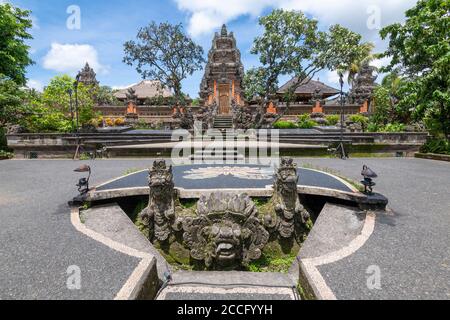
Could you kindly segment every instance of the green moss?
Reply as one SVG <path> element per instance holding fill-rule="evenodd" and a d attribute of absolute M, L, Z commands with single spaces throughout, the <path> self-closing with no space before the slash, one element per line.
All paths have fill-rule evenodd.
<path fill-rule="evenodd" d="M 290 255 L 282 257 L 274 257 L 264 252 L 261 257 L 257 260 L 251 262 L 247 267 L 248 271 L 255 272 L 276 272 L 287 273 L 289 269 L 292 265 L 296 257 L 295 255 Z"/>
<path fill-rule="evenodd" d="M 182 208 L 187 209 L 195 209 L 198 200 L 196 199 L 183 199 L 178 201 L 180 202 L 179 203 Z"/>
<path fill-rule="evenodd" d="M 129 216 L 131 220 L 135 223 L 138 221 L 139 215 L 148 205 L 148 201 L 146 200 L 142 200 L 138 202 L 133 210 Z"/>
<path fill-rule="evenodd" d="M 184 270 L 191 271 L 189 270 L 201 271 L 206 270 L 205 265 L 201 262 L 195 260 L 191 258 L 190 254 L 190 250 L 183 245 L 182 237 L 181 233 L 171 236 L 168 240 L 163 242 L 155 241 L 154 245 L 156 249 L 160 252 L 170 265 L 176 270 Z"/>
<path fill-rule="evenodd" d="M 312 294 L 307 291 L 309 290 L 304 289 L 301 284 L 300 281 L 297 286 L 297 289 L 302 300 L 316 300 L 316 298 Z"/>
<path fill-rule="evenodd" d="M 395 156 L 394 153 L 370 153 L 362 152 L 358 152 L 356 153 L 352 153 L 351 156 L 353 158 L 391 158 Z"/>
<path fill-rule="evenodd" d="M 253 201 L 258 209 L 259 209 L 267 205 L 270 199 L 268 198 L 254 198 Z"/>
<path fill-rule="evenodd" d="M 86 220 L 86 218 L 82 210 L 79 214 L 80 222 L 83 224 L 85 224 Z"/>

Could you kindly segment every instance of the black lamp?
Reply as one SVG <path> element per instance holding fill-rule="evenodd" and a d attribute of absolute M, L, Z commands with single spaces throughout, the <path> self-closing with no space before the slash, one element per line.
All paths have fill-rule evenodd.
<path fill-rule="evenodd" d="M 365 165 L 364 164 L 361 174 L 363 176 L 364 180 L 360 182 L 364 185 L 365 188 L 364 193 L 371 195 L 373 194 L 373 188 L 376 184 L 373 181 L 373 179 L 377 178 L 378 176 L 375 172 Z"/>
<path fill-rule="evenodd" d="M 81 178 L 76 186 L 78 187 L 78 191 L 80 192 L 80 195 L 85 195 L 89 190 L 89 181 L 91 174 L 91 170 L 90 166 L 86 165 L 83 165 L 73 171 L 75 172 L 79 172 L 80 173 L 87 172 L 89 173 L 87 178 Z"/>

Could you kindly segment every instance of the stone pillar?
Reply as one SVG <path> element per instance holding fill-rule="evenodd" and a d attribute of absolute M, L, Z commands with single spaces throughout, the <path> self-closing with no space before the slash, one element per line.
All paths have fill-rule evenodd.
<path fill-rule="evenodd" d="M 320 101 L 318 101 L 320 100 L 316 101 L 315 105 L 312 111 L 314 113 L 323 113 L 323 108 Z"/>
<path fill-rule="evenodd" d="M 133 101 L 129 101 L 127 107 L 127 109 L 125 119 L 126 124 L 132 124 L 137 123 L 139 118 L 136 105 Z"/>
<path fill-rule="evenodd" d="M 270 114 L 277 114 L 277 110 L 274 105 L 273 102 L 269 102 L 268 108 L 267 109 L 267 113 Z"/>
<path fill-rule="evenodd" d="M 236 99 L 235 94 L 235 80 L 232 80 L 232 95 L 233 99 Z"/>
<path fill-rule="evenodd" d="M 360 108 L 360 113 L 367 113 L 368 111 L 368 101 L 366 100 Z"/>
<path fill-rule="evenodd" d="M 137 114 L 137 108 L 134 102 L 130 101 L 129 103 L 128 101 L 127 110 L 127 114 Z"/>

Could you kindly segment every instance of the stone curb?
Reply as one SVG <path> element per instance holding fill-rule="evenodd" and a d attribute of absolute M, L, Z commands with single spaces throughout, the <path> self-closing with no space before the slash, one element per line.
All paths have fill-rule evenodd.
<path fill-rule="evenodd" d="M 450 162 L 450 155 L 439 154 L 427 153 L 415 153 L 415 158 L 425 159 L 432 160 L 443 161 Z"/>
<path fill-rule="evenodd" d="M 336 296 L 328 285 L 318 269 L 319 266 L 336 262 L 345 258 L 357 252 L 367 241 L 373 233 L 375 225 L 375 216 L 374 212 L 368 212 L 361 233 L 346 246 L 336 251 L 318 257 L 298 259 L 297 263 L 299 273 L 298 278 L 302 285 L 309 295 L 319 300 L 337 300 Z M 296 278 L 296 275 L 292 275 Z"/>
<path fill-rule="evenodd" d="M 72 208 L 71 213 L 71 221 L 76 230 L 114 250 L 127 255 L 137 258 L 141 260 L 130 276 L 115 297 L 114 300 L 135 300 L 147 298 L 147 292 L 150 291 L 148 287 L 148 282 L 155 282 L 154 279 L 158 279 L 155 257 L 149 254 L 137 250 L 120 243 L 114 241 L 88 228 L 81 222 L 78 208 Z M 158 286 L 157 281 L 154 286 Z"/>

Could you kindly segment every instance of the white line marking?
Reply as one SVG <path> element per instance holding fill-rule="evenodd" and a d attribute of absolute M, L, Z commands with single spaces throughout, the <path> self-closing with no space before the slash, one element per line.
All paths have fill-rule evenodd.
<path fill-rule="evenodd" d="M 101 234 L 89 229 L 81 222 L 78 208 L 71 209 L 71 221 L 76 230 L 97 241 L 117 251 L 130 256 L 142 259 L 138 265 L 134 270 L 121 289 L 115 296 L 114 300 L 132 300 L 137 298 L 138 291 L 142 283 L 146 278 L 155 259 L 152 255 L 142 252 L 110 239 Z"/>
<path fill-rule="evenodd" d="M 305 272 L 309 275 L 319 294 L 318 298 L 325 300 L 337 300 L 337 299 L 330 287 L 326 283 L 323 277 L 320 273 L 317 267 L 321 265 L 329 264 L 343 259 L 353 254 L 361 248 L 365 244 L 372 234 L 374 230 L 376 218 L 375 214 L 370 211 L 367 215 L 361 234 L 351 241 L 349 245 L 338 250 L 319 257 L 302 259 L 301 262 L 303 265 Z"/>

